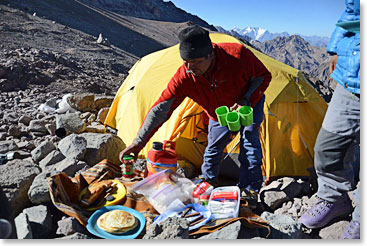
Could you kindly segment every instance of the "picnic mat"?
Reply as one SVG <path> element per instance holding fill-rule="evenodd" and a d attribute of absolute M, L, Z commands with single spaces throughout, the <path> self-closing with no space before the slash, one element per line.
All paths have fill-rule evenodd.
<path fill-rule="evenodd" d="M 82 225 L 86 226 L 88 219 L 92 214 L 94 212 L 89 212 L 83 209 L 79 204 L 79 194 L 83 189 L 94 182 L 109 179 L 115 179 L 121 182 L 125 185 L 127 192 L 125 198 L 120 205 L 132 208 L 143 214 L 147 221 L 147 226 L 151 224 L 149 223 L 159 214 L 144 196 L 137 194 L 131 190 L 131 186 L 137 182 L 141 181 L 144 177 L 144 173 L 134 169 L 135 177 L 130 179 L 128 178 L 121 177 L 121 170 L 119 166 L 105 159 L 87 170 L 77 175 L 73 178 L 68 177 L 65 173 L 59 173 L 53 176 L 49 177 L 48 182 L 51 199 L 56 208 L 68 215 L 77 219 Z"/>
<path fill-rule="evenodd" d="M 115 179 L 121 182 L 125 185 L 127 191 L 126 196 L 120 205 L 132 208 L 143 214 L 147 221 L 146 226 L 147 230 L 155 217 L 159 214 L 143 195 L 138 194 L 132 191 L 131 186 L 144 179 L 144 173 L 138 170 L 134 170 L 135 176 L 130 179 L 121 176 L 121 171 L 119 166 L 108 161 L 104 160 L 85 171 L 77 175 L 73 178 L 68 177 L 65 173 L 59 173 L 53 176 L 49 177 L 48 182 L 51 199 L 56 208 L 68 215 L 77 219 L 82 225 L 86 226 L 88 219 L 93 213 L 85 210 L 79 205 L 79 197 L 80 191 L 94 182 L 109 179 Z M 216 220 L 205 225 L 190 233 L 189 235 L 208 234 L 216 231 L 236 221 L 240 220 L 242 225 L 247 228 L 264 228 L 268 230 L 268 236 L 270 233 L 270 228 L 268 222 L 263 220 L 261 217 L 255 214 L 249 209 L 244 200 L 242 200 L 240 208 L 239 217 L 235 218 Z"/>

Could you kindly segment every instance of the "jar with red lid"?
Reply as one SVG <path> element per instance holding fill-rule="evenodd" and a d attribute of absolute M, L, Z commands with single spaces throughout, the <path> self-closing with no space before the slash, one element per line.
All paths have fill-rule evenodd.
<path fill-rule="evenodd" d="M 122 176 L 126 178 L 130 178 L 134 177 L 133 167 L 134 163 L 134 156 L 130 155 L 124 155 L 123 157 L 123 161 L 121 165 Z"/>

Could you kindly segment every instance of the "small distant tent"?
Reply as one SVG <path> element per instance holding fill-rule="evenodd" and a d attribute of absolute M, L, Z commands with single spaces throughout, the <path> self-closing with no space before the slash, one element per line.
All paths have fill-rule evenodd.
<path fill-rule="evenodd" d="M 251 50 L 264 64 L 272 74 L 272 80 L 265 93 L 266 99 L 264 106 L 264 119 L 260 129 L 260 135 L 263 153 L 263 175 L 268 178 L 283 176 L 308 176 L 309 174 L 306 169 L 313 166 L 314 144 L 328 105 L 319 94 L 310 85 L 300 71 L 273 59 L 244 44 L 239 40 L 229 35 L 218 33 L 209 33 L 213 43 L 241 43 Z M 139 60 L 131 69 L 128 76 L 117 92 L 106 119 L 105 124 L 118 130 L 118 135 L 127 146 L 132 143 L 149 109 L 159 97 L 178 68 L 183 64 L 179 54 L 179 46 L 175 45 L 148 55 Z M 176 142 L 176 148 L 179 158 L 189 161 L 198 167 L 202 165 L 203 155 L 207 141 L 207 135 L 203 121 L 203 108 L 187 97 L 174 112 L 168 121 L 158 130 L 140 153 L 140 158 L 146 158 L 148 152 L 151 148 L 154 141 L 172 140 Z M 235 147 L 239 140 L 239 133 L 227 146 L 226 150 L 228 154 L 232 149 L 231 158 L 239 154 L 239 146 Z"/>

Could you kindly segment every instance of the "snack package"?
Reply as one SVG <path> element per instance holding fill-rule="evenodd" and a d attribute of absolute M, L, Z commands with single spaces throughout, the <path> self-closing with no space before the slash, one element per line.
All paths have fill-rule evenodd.
<path fill-rule="evenodd" d="M 173 173 L 168 170 L 165 170 L 154 174 L 137 183 L 132 186 L 132 190 L 137 193 L 144 195 L 147 199 L 160 214 L 164 213 L 169 205 L 175 200 L 178 199 L 186 204 L 193 202 L 192 191 L 195 187 L 195 184 L 191 180 L 187 179 L 176 173 Z"/>

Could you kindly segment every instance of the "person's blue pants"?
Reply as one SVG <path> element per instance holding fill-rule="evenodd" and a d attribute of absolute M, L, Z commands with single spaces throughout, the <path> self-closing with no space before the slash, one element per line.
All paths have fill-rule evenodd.
<path fill-rule="evenodd" d="M 265 94 L 262 97 L 253 109 L 253 124 L 246 127 L 241 127 L 240 149 L 239 160 L 241 165 L 240 168 L 240 178 L 239 187 L 253 190 L 258 192 L 260 190 L 263 180 L 261 168 L 262 162 L 262 151 L 259 136 L 259 128 L 263 120 L 263 111 L 265 98 Z M 204 178 L 211 181 L 216 182 L 218 177 L 219 170 L 219 166 L 222 160 L 223 155 L 223 151 L 230 140 L 231 133 L 227 126 L 220 126 L 219 122 L 213 120 L 209 120 L 208 145 L 205 150 L 204 157 L 204 162 L 201 168 Z"/>

